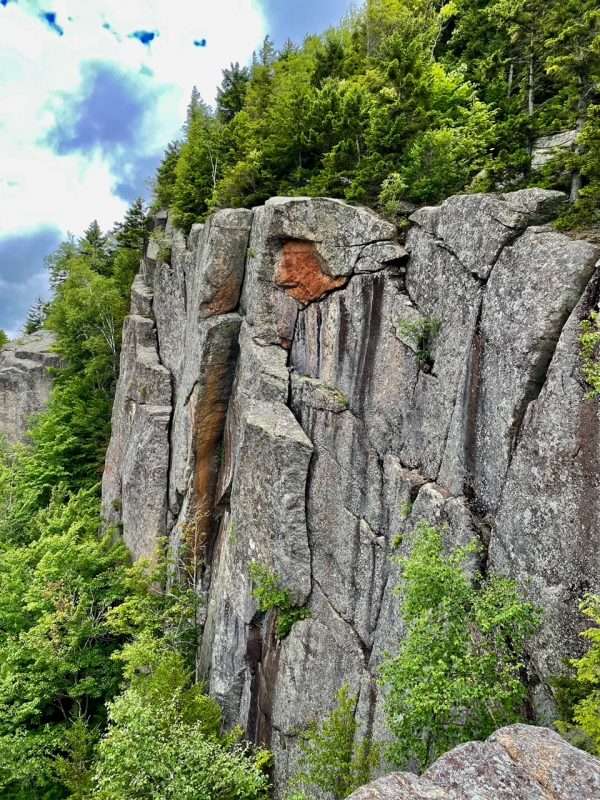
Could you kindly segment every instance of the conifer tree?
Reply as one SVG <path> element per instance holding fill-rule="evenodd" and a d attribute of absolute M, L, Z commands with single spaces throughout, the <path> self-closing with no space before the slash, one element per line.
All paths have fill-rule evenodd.
<path fill-rule="evenodd" d="M 220 120 L 226 122 L 230 122 L 243 107 L 248 83 L 250 78 L 248 69 L 240 66 L 238 62 L 230 64 L 230 67 L 223 70 L 223 78 L 220 86 L 217 91 L 217 114 Z"/>

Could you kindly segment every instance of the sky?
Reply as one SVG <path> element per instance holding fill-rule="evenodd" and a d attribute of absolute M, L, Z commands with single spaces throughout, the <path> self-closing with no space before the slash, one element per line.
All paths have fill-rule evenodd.
<path fill-rule="evenodd" d="M 19 333 L 29 307 L 37 298 L 49 296 L 45 259 L 69 233 L 79 236 L 95 218 L 105 230 L 121 218 L 132 200 L 149 192 L 149 182 L 168 142 L 178 137 L 194 83 L 207 102 L 213 103 L 222 69 L 232 62 L 248 63 L 267 32 L 280 45 L 288 38 L 300 43 L 306 34 L 320 32 L 336 22 L 355 4 L 349 0 L 0 0 L 0 325 L 12 338 Z"/>

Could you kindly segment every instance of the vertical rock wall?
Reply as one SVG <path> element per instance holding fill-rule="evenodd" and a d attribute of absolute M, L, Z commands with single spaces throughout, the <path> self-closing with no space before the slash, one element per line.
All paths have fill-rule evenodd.
<path fill-rule="evenodd" d="M 181 561 L 202 559 L 197 585 L 206 599 L 199 665 L 229 724 L 241 723 L 251 736 L 274 750 L 276 792 L 281 795 L 298 759 L 298 732 L 333 705 L 337 690 L 344 681 L 358 694 L 357 713 L 363 734 L 386 735 L 376 673 L 384 653 L 396 649 L 403 631 L 393 590 L 398 580 L 392 543 L 399 530 L 409 531 L 422 519 L 444 526 L 449 546 L 478 537 L 487 546 L 483 568 L 514 575 L 546 612 L 546 621 L 532 648 L 532 672 L 541 682 L 535 694 L 540 716 L 549 697 L 542 682 L 579 648 L 577 602 L 583 590 L 600 590 L 598 514 L 599 450 L 597 402 L 586 400 L 578 356 L 580 322 L 598 302 L 597 274 L 598 248 L 556 233 L 547 225 L 564 199 L 560 193 L 530 190 L 503 195 L 460 196 L 416 213 L 404 247 L 397 241 L 395 228 L 368 211 L 326 199 L 275 199 L 253 211 L 221 211 L 185 238 L 166 226 L 173 245 L 170 266 L 161 262 L 152 246 L 133 287 L 132 314 L 126 322 L 121 371 L 104 482 L 104 510 L 107 521 L 122 526 L 125 540 L 135 555 L 151 555 L 159 538 L 168 536 Z M 259 614 L 247 570 L 253 560 L 274 571 L 306 615 L 281 642 L 276 638 L 274 614 Z"/>
<path fill-rule="evenodd" d="M 0 352 L 0 435 L 12 446 L 23 439 L 32 416 L 44 410 L 48 402 L 52 385 L 51 368 L 60 367 L 60 359 L 52 350 L 54 343 L 54 336 L 46 331 L 39 331 L 7 344 Z"/>

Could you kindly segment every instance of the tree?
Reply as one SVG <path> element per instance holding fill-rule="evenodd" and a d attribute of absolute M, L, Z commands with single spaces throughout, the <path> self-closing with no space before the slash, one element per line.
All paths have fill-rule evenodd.
<path fill-rule="evenodd" d="M 10 341 L 8 336 L 4 330 L 0 328 L 0 349 L 1 349 Z"/>
<path fill-rule="evenodd" d="M 181 151 L 182 146 L 180 142 L 172 142 L 167 145 L 165 153 L 156 173 L 154 185 L 154 197 L 153 208 L 156 210 L 165 209 L 169 209 L 173 203 L 174 197 L 174 190 L 176 179 L 176 167 Z"/>
<path fill-rule="evenodd" d="M 91 269 L 101 275 L 106 275 L 110 274 L 111 262 L 111 255 L 108 237 L 103 234 L 97 221 L 95 219 L 85 231 L 78 244 L 78 249 L 81 255 L 85 257 Z"/>
<path fill-rule="evenodd" d="M 149 227 L 149 220 L 147 211 L 144 202 L 142 198 L 137 198 L 132 204 L 126 213 L 124 221 L 115 227 L 115 236 L 118 246 L 123 249 L 134 250 L 141 256 L 144 252 L 147 244 Z"/>
<path fill-rule="evenodd" d="M 593 622 L 593 626 L 585 630 L 582 635 L 589 643 L 589 649 L 582 657 L 571 662 L 575 670 L 575 679 L 568 681 L 570 694 L 575 696 L 575 702 L 567 710 L 568 721 L 561 721 L 556 724 L 560 732 L 576 742 L 578 746 L 585 746 L 597 755 L 600 755 L 600 596 L 587 594 L 579 606 L 584 616 Z"/>
<path fill-rule="evenodd" d="M 195 114 L 190 125 L 187 140 L 183 146 L 176 167 L 176 179 L 173 195 L 173 216 L 175 224 L 186 231 L 206 213 L 220 174 L 221 161 L 220 124 L 207 112 L 203 110 Z"/>
<path fill-rule="evenodd" d="M 241 67 L 237 61 L 236 63 L 230 63 L 230 67 L 223 70 L 223 76 L 221 84 L 217 91 L 217 114 L 220 120 L 224 122 L 230 122 L 235 116 L 243 108 L 248 84 L 250 78 L 249 71 L 246 67 Z"/>
<path fill-rule="evenodd" d="M 90 732 L 105 719 L 104 703 L 118 691 L 121 677 L 121 666 L 110 657 L 125 641 L 124 637 L 112 633 L 107 624 L 108 610 L 123 600 L 127 589 L 128 555 L 123 545 L 114 543 L 111 536 L 99 538 L 99 501 L 95 489 L 72 494 L 56 489 L 49 507 L 29 518 L 30 544 L 2 542 L 0 549 L 0 744 L 0 795 L 14 797 L 63 797 L 54 767 L 55 758 L 67 750 L 68 731 L 79 719 Z"/>
<path fill-rule="evenodd" d="M 448 554 L 444 552 L 442 536 L 436 529 L 423 524 L 417 530 L 410 557 L 402 559 L 401 608 L 407 631 L 397 656 L 387 658 L 382 667 L 381 679 L 386 691 L 386 712 L 390 730 L 395 739 L 389 754 L 402 768 L 412 759 L 422 768 L 461 742 L 485 738 L 498 728 L 521 720 L 527 689 L 523 679 L 525 643 L 539 626 L 539 612 L 530 604 L 522 600 L 513 581 L 497 576 L 484 580 L 479 574 L 469 575 L 465 567 L 476 551 L 474 547 L 459 548 Z"/>
<path fill-rule="evenodd" d="M 327 794 L 337 800 L 342 800 L 370 780 L 372 771 L 378 766 L 379 756 L 376 746 L 367 740 L 356 743 L 357 725 L 355 718 L 357 696 L 351 694 L 348 685 L 343 685 L 337 695 L 337 705 L 320 725 L 314 724 L 301 735 L 301 749 L 300 770 L 291 782 L 303 792 L 316 790 Z"/>
<path fill-rule="evenodd" d="M 38 298 L 32 305 L 29 310 L 27 316 L 23 329 L 25 334 L 31 334 L 39 330 L 43 327 L 48 311 L 49 304 L 40 298 Z"/>
<path fill-rule="evenodd" d="M 159 797 L 165 800 L 189 800 L 219 798 L 226 800 L 267 800 L 268 781 L 265 771 L 269 761 L 267 753 L 260 750 L 253 752 L 234 735 L 220 737 L 221 717 L 218 705 L 204 694 L 200 685 L 192 686 L 180 656 L 152 640 L 139 641 L 123 653 L 131 685 L 109 707 L 109 729 L 98 747 L 98 759 L 93 779 L 94 790 L 91 796 L 97 800 L 152 800 Z"/>

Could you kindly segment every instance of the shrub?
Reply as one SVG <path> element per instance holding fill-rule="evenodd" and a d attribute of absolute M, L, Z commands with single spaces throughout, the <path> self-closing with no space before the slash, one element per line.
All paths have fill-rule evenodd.
<path fill-rule="evenodd" d="M 131 686 L 109 707 L 109 729 L 98 748 L 98 759 L 93 780 L 94 790 L 91 796 L 97 800 L 241 800 L 259 800 L 267 797 L 268 781 L 265 770 L 269 763 L 269 754 L 261 750 L 253 752 L 234 735 L 223 738 L 219 736 L 221 717 L 218 705 L 204 694 L 201 687 L 190 685 L 182 657 L 147 640 L 144 646 L 132 648 L 128 655 Z"/>
<path fill-rule="evenodd" d="M 302 752 L 300 772 L 294 777 L 293 786 L 302 790 L 301 798 L 307 790 L 314 789 L 330 794 L 336 800 L 341 800 L 369 781 L 373 770 L 378 765 L 379 757 L 377 748 L 369 741 L 356 742 L 357 725 L 355 718 L 357 696 L 351 694 L 348 686 L 344 684 L 339 691 L 337 697 L 337 706 L 320 725 L 314 724 L 302 734 L 301 743 Z"/>
<path fill-rule="evenodd" d="M 310 611 L 304 607 L 295 606 L 288 590 L 282 587 L 280 579 L 264 565 L 255 561 L 250 564 L 250 574 L 253 584 L 252 594 L 257 603 L 261 612 L 274 611 L 277 615 L 276 635 L 279 640 L 284 639 L 290 632 L 293 625 L 297 622 L 310 616 Z"/>
<path fill-rule="evenodd" d="M 580 608 L 583 614 L 595 624 L 583 632 L 582 636 L 590 642 L 590 647 L 587 653 L 581 658 L 572 662 L 576 672 L 573 684 L 570 688 L 570 694 L 576 698 L 571 713 L 568 714 L 569 722 L 562 721 L 556 724 L 559 731 L 581 746 L 582 743 L 598 756 L 600 753 L 600 596 L 588 594 L 581 603 Z"/>
<path fill-rule="evenodd" d="M 582 333 L 580 337 L 580 351 L 582 363 L 582 370 L 583 376 L 590 389 L 587 397 L 594 398 L 600 396 L 600 361 L 598 358 L 600 343 L 600 317 L 598 312 L 591 312 L 589 319 L 583 320 L 582 325 Z"/>
<path fill-rule="evenodd" d="M 407 631 L 397 656 L 387 658 L 382 667 L 381 680 L 387 690 L 386 709 L 389 726 L 395 740 L 390 752 L 391 759 L 403 767 L 412 759 L 422 768 L 446 751 L 464 741 L 485 738 L 499 727 L 519 720 L 527 691 L 522 678 L 525 641 L 539 626 L 539 613 L 532 605 L 521 600 L 514 582 L 497 576 L 484 580 L 478 574 L 472 579 L 465 570 L 466 563 L 476 550 L 474 546 L 459 548 L 448 555 L 444 553 L 441 533 L 423 523 L 417 530 L 411 556 L 399 560 L 402 566 L 402 611 Z"/>

